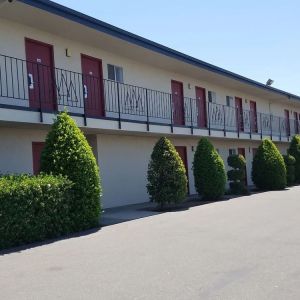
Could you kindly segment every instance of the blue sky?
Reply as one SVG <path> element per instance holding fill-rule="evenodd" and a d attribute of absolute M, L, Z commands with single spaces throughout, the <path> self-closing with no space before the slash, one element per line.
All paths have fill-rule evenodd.
<path fill-rule="evenodd" d="M 126 2 L 119 0 L 110 1 L 88 0 L 83 1 L 65 0 L 56 0 L 56 2 L 77 10 L 106 22 L 205 61 L 264 83 L 271 77 L 274 81 L 273 86 L 300 95 L 300 0 L 290 0 L 242 1 L 234 0 L 213 0 L 207 1 L 183 0 L 164 1 L 160 0 L 144 1 L 130 0 Z"/>

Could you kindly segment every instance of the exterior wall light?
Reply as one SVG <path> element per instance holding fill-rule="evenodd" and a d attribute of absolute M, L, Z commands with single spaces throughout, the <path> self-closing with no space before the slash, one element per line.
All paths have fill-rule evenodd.
<path fill-rule="evenodd" d="M 72 56 L 71 52 L 69 48 L 67 48 L 65 49 L 66 57 L 71 57 Z"/>

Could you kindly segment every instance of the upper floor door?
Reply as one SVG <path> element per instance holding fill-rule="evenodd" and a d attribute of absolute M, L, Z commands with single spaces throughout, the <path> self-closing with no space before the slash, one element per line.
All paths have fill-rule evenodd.
<path fill-rule="evenodd" d="M 83 78 L 83 90 L 85 111 L 86 115 L 90 117 L 104 117 L 105 115 L 104 97 L 103 84 L 102 61 L 99 59 L 82 54 L 81 58 Z"/>
<path fill-rule="evenodd" d="M 256 102 L 254 101 L 250 101 L 250 116 L 251 128 L 251 132 L 255 132 L 256 133 L 258 132 L 257 117 L 257 111 Z"/>
<path fill-rule="evenodd" d="M 185 125 L 184 110 L 184 102 L 183 87 L 183 83 L 181 82 L 176 81 L 172 80 L 171 83 L 172 96 L 173 112 L 173 124 L 176 125 Z"/>
<path fill-rule="evenodd" d="M 206 128 L 207 126 L 207 118 L 206 99 L 206 91 L 204 88 L 200 87 L 196 87 L 196 102 L 198 114 L 197 120 L 198 124 L 198 127 L 202 128 Z"/>
<path fill-rule="evenodd" d="M 236 115 L 236 117 L 237 127 L 239 131 L 244 131 L 244 126 L 243 115 L 242 98 L 236 97 L 235 98 Z"/>
<path fill-rule="evenodd" d="M 37 108 L 41 109 L 45 111 L 52 111 L 57 109 L 56 104 L 55 76 L 54 73 L 54 63 L 53 46 L 45 43 L 26 38 L 25 41 L 25 45 L 27 65 L 28 84 L 29 104 L 31 108 Z"/>
<path fill-rule="evenodd" d="M 294 121 L 295 133 L 298 134 L 299 134 L 299 126 L 298 113 L 296 112 L 294 112 Z"/>
<path fill-rule="evenodd" d="M 289 110 L 285 109 L 284 112 L 285 117 L 285 121 L 286 135 L 289 136 L 290 136 L 290 123 Z"/>

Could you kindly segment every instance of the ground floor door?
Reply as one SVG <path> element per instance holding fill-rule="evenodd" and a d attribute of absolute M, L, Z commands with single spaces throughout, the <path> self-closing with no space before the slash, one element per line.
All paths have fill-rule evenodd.
<path fill-rule="evenodd" d="M 40 172 L 40 168 L 41 164 L 40 162 L 41 158 L 41 154 L 44 148 L 45 144 L 44 142 L 33 142 L 32 145 L 33 164 L 33 174 L 36 175 Z"/>
<path fill-rule="evenodd" d="M 244 130 L 243 112 L 242 102 L 242 98 L 236 97 L 235 98 L 236 116 L 237 127 L 240 132 L 243 132 Z"/>
<path fill-rule="evenodd" d="M 27 68 L 28 86 L 29 104 L 31 108 L 36 108 L 41 109 L 44 111 L 52 111 L 57 109 L 56 102 L 56 94 L 55 83 L 53 49 L 52 45 L 47 44 L 27 38 L 25 39 L 26 61 Z"/>
<path fill-rule="evenodd" d="M 102 67 L 102 61 L 99 59 L 85 55 L 81 56 L 83 83 L 83 91 L 85 110 L 86 115 L 90 117 L 105 117 L 103 82 Z"/>
<path fill-rule="evenodd" d="M 187 152 L 187 148 L 184 146 L 175 146 L 175 148 L 182 160 L 185 167 L 186 173 L 187 178 L 189 178 L 188 173 L 188 169 Z M 189 183 L 188 185 L 188 194 L 189 192 Z"/>
<path fill-rule="evenodd" d="M 200 87 L 196 87 L 196 101 L 198 116 L 197 120 L 198 124 L 198 127 L 202 128 L 206 128 L 207 126 L 207 119 L 206 100 L 206 91 L 205 89 Z"/>
<path fill-rule="evenodd" d="M 176 81 L 172 80 L 171 83 L 172 96 L 173 112 L 173 124 L 176 125 L 183 125 L 185 124 L 184 111 L 184 100 L 183 87 L 183 83 L 181 82 Z"/>
<path fill-rule="evenodd" d="M 246 159 L 246 153 L 245 148 L 238 148 L 238 154 L 241 155 Z M 247 176 L 247 170 L 245 166 L 245 183 L 246 187 L 248 185 Z"/>
<path fill-rule="evenodd" d="M 299 128 L 298 113 L 296 112 L 294 112 L 294 121 L 295 133 L 298 134 L 299 134 Z"/>

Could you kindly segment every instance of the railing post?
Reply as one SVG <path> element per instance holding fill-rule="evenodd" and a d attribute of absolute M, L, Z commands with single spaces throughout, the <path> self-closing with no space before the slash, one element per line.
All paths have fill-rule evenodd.
<path fill-rule="evenodd" d="M 172 98 L 172 94 L 170 94 L 170 116 L 171 124 L 170 122 L 171 129 L 171 133 L 173 133 L 173 107 Z"/>
<path fill-rule="evenodd" d="M 190 98 L 190 107 L 191 121 L 191 132 L 192 136 L 194 133 L 193 126 L 194 128 L 193 123 L 193 115 L 192 102 L 192 98 Z"/>
<path fill-rule="evenodd" d="M 151 130 L 150 129 L 149 119 L 149 115 L 148 100 L 148 89 L 146 89 L 146 110 L 147 124 L 147 131 Z"/>
<path fill-rule="evenodd" d="M 225 107 L 223 104 L 223 116 L 224 122 L 223 120 L 224 125 L 223 123 L 224 127 L 224 137 L 226 137 L 226 114 Z"/>
<path fill-rule="evenodd" d="M 261 140 L 263 136 L 262 127 L 262 115 L 260 112 L 260 117 L 261 131 Z"/>
<path fill-rule="evenodd" d="M 211 134 L 211 122 L 210 117 L 211 119 L 210 112 L 210 103 L 212 103 L 208 101 L 207 103 L 208 105 L 207 104 L 208 108 L 208 123 L 209 137 Z"/>
<path fill-rule="evenodd" d="M 117 82 L 117 92 L 118 108 L 118 128 L 120 129 L 122 128 L 121 123 L 121 112 L 120 99 L 119 82 Z"/>
<path fill-rule="evenodd" d="M 272 115 L 270 115 L 270 137 L 272 141 L 272 136 L 273 138 L 272 134 L 273 130 L 272 129 Z"/>

